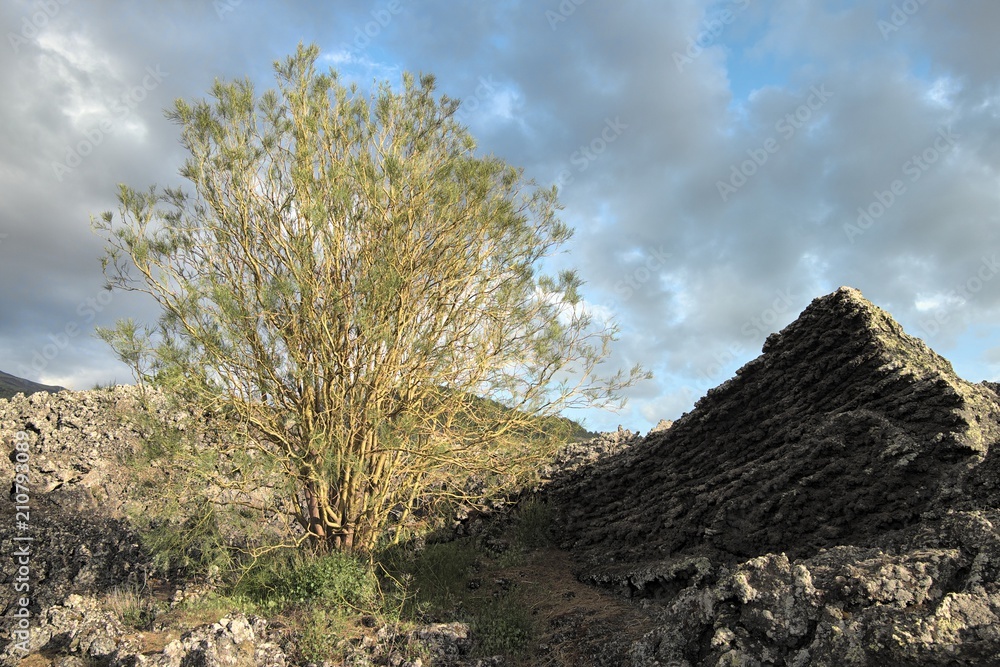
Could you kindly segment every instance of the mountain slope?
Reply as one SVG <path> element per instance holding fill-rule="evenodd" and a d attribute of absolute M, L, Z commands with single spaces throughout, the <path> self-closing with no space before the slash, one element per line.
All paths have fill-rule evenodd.
<path fill-rule="evenodd" d="M 0 398 L 4 399 L 8 399 L 19 393 L 23 393 L 27 395 L 41 391 L 52 393 L 64 390 L 64 388 L 59 386 L 52 386 L 40 384 L 11 375 L 0 370 Z"/>

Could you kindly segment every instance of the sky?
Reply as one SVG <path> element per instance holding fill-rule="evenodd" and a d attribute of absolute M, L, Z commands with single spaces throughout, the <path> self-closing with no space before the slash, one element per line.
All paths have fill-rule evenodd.
<path fill-rule="evenodd" d="M 972 381 L 1000 378 L 1000 214 L 1000 4 L 994 0 L 911 0 L 853 2 L 849 0 L 614 0 L 390 0 L 338 2 L 8 0 L 0 4 L 0 116 L 0 369 L 37 382 L 79 389 L 133 379 L 93 331 L 125 317 L 153 322 L 157 311 L 133 295 L 105 291 L 100 262 L 104 244 L 90 229 L 90 217 L 115 208 L 117 186 L 182 185 L 179 131 L 162 113 L 176 99 L 205 99 L 214 80 L 249 77 L 261 91 L 274 86 L 273 64 L 307 42 L 321 47 L 321 63 L 364 88 L 386 80 L 398 87 L 403 72 L 435 74 L 440 93 L 463 99 L 459 117 L 477 139 L 479 150 L 521 167 L 540 187 L 559 186 L 562 218 L 576 234 L 548 267 L 577 269 L 587 305 L 596 316 L 617 322 L 621 336 L 605 367 L 610 371 L 640 362 L 655 378 L 631 388 L 623 411 L 573 413 L 594 430 L 647 430 L 661 418 L 674 419 L 758 354 L 766 336 L 791 322 L 814 299 L 849 284 L 954 363 L 957 373 Z"/>

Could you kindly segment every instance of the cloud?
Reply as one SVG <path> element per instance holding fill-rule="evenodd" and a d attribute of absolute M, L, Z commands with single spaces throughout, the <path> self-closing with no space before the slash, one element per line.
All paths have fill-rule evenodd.
<path fill-rule="evenodd" d="M 90 215 L 112 206 L 116 182 L 176 184 L 181 158 L 175 129 L 160 112 L 176 97 L 203 97 L 213 79 L 249 75 L 261 89 L 274 85 L 270 63 L 292 52 L 299 41 L 320 43 L 326 62 L 363 87 L 406 70 L 436 74 L 440 92 L 466 100 L 462 113 L 484 152 L 498 154 L 544 186 L 559 184 L 566 219 L 578 232 L 553 267 L 576 266 L 583 275 L 587 304 L 614 313 L 623 331 L 612 364 L 644 363 L 658 378 L 632 391 L 633 405 L 623 416 L 592 415 L 593 426 L 634 423 L 643 429 L 690 406 L 695 397 L 757 354 L 767 333 L 787 324 L 811 299 L 845 284 L 855 286 L 942 352 L 974 359 L 968 329 L 993 323 L 1000 309 L 1000 282 L 989 270 L 1000 239 L 1000 91 L 994 71 L 998 48 L 990 32 L 1000 19 L 1000 5 L 983 0 L 954 3 L 895 3 L 904 13 L 893 18 L 893 3 L 774 1 L 656 3 L 649 0 L 574 3 L 568 12 L 556 1 L 479 3 L 375 1 L 342 6 L 258 5 L 230 0 L 220 15 L 210 3 L 173 1 L 153 5 L 60 3 L 58 12 L 0 61 L 0 85 L 14 93 L 0 111 L 0 219 L 4 321 L 0 326 L 0 368 L 11 371 L 100 287 L 99 244 L 87 229 Z M 51 167 L 103 120 L 117 120 L 113 107 L 157 65 L 169 75 L 107 133 L 79 168 L 57 181 Z M 37 380 L 87 378 L 124 373 L 83 334 Z M 0 8 L 2 33 L 20 35 L 37 5 L 23 1 Z M 147 305 L 112 303 L 95 321 L 153 312 Z"/>

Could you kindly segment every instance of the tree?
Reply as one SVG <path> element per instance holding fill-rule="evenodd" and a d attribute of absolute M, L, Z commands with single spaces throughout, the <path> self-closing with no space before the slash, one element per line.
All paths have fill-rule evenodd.
<path fill-rule="evenodd" d="M 178 124 L 188 157 L 180 173 L 195 187 L 193 197 L 178 189 L 119 190 L 119 216 L 107 211 L 92 224 L 108 241 L 103 264 L 110 287 L 147 293 L 162 309 L 149 337 L 137 344 L 134 324 L 104 336 L 137 369 L 136 351 L 149 353 L 151 375 L 172 379 L 193 402 L 226 409 L 253 430 L 256 459 L 280 468 L 287 483 L 279 510 L 292 516 L 311 541 L 324 549 L 371 550 L 386 528 L 432 496 L 465 493 L 447 481 L 459 471 L 515 478 L 527 474 L 551 448 L 542 437 L 544 418 L 571 406 L 616 404 L 621 390 L 647 375 L 638 367 L 606 377 L 596 375 L 617 332 L 614 326 L 593 322 L 579 296 L 580 279 L 568 270 L 554 277 L 539 273 L 539 264 L 572 235 L 557 218 L 556 190 L 540 189 L 497 157 L 476 155 L 474 139 L 454 119 L 458 101 L 434 97 L 434 78 L 405 75 L 399 93 L 383 82 L 367 96 L 340 83 L 336 72 L 316 73 L 317 47 L 300 47 L 295 55 L 275 65 L 278 88 L 257 97 L 249 80 L 214 83 L 211 101 L 177 102 L 167 116 Z"/>

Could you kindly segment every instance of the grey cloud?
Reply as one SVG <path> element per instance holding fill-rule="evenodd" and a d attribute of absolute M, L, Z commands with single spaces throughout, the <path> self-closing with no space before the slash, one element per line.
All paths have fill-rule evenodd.
<path fill-rule="evenodd" d="M 299 41 L 320 43 L 329 55 L 353 45 L 366 26 L 378 26 L 344 71 L 360 83 L 404 70 L 435 73 L 442 93 L 464 98 L 480 148 L 521 166 L 543 186 L 560 180 L 565 219 L 578 227 L 568 255 L 556 261 L 580 268 L 589 301 L 617 312 L 624 336 L 612 364 L 644 363 L 659 373 L 657 380 L 635 390 L 632 411 L 600 420 L 655 424 L 656 410 L 682 410 L 693 400 L 684 389 L 703 390 L 758 353 L 765 335 L 789 322 L 815 295 L 853 284 L 946 354 L 968 327 L 991 322 L 1000 310 L 1000 276 L 983 281 L 977 273 L 1000 239 L 997 176 L 1000 166 L 994 29 L 1000 8 L 995 2 L 926 3 L 885 39 L 877 23 L 891 14 L 893 3 L 736 2 L 732 20 L 714 34 L 720 3 L 585 2 L 554 25 L 545 14 L 560 3 L 403 1 L 386 21 L 388 1 L 339 5 L 267 7 L 238 1 L 220 18 L 210 3 L 191 2 L 66 4 L 48 29 L 76 35 L 107 61 L 102 67 L 80 69 L 34 40 L 1 61 L 0 85 L 18 92 L 0 111 L 0 191 L 5 203 L 0 219 L 4 311 L 9 317 L 0 329 L 0 368 L 14 373 L 22 355 L 100 286 L 99 243 L 89 232 L 87 217 L 113 205 L 114 183 L 174 183 L 181 158 L 175 130 L 160 113 L 176 97 L 202 97 L 215 77 L 251 76 L 263 88 L 272 86 L 271 62 L 291 52 Z M 51 175 L 51 157 L 81 136 L 66 112 L 76 89 L 96 104 L 109 104 L 158 63 L 170 74 L 133 113 L 146 133 L 114 131 L 79 169 L 58 182 Z M 96 377 L 114 362 L 97 344 L 80 342 L 39 379 Z M 777 146 L 728 199 L 720 197 L 718 184 L 767 145 Z M 906 186 L 858 236 L 846 232 L 896 181 Z M 943 127 L 960 137 L 926 169 L 912 170 L 912 158 L 931 148 Z M 832 92 L 792 134 L 780 123 L 823 87 Z M 32 3 L 7 3 L 0 11 L 3 34 L 15 28 Z M 624 290 L 660 247 L 670 257 L 639 283 Z M 697 55 L 679 69 L 675 56 L 700 39 Z M 755 94 L 743 99 L 744 77 L 761 71 Z M 131 313 L 122 301 L 100 315 L 108 320 Z M 128 308 L 149 316 L 149 307 L 130 302 Z M 617 118 L 621 132 L 602 135 Z"/>

